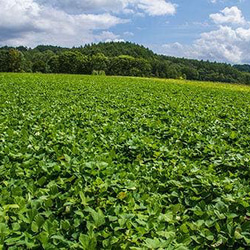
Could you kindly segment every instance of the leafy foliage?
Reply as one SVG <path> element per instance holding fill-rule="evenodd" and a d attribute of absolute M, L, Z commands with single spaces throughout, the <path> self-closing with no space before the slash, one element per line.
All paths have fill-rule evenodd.
<path fill-rule="evenodd" d="M 40 45 L 33 49 L 23 47 L 23 46 L 15 48 L 5 47 L 0 48 L 0 72 L 30 72 L 53 73 L 82 74 L 92 74 L 92 72 L 97 72 L 104 71 L 106 75 L 135 76 L 157 77 L 164 78 L 181 79 L 235 83 L 250 84 L 250 80 L 249 65 L 239 65 L 231 66 L 230 64 L 171 57 L 156 54 L 152 51 L 142 46 L 127 42 L 110 42 L 108 43 L 103 43 L 87 45 L 83 47 L 67 49 L 55 46 L 44 46 Z"/>
<path fill-rule="evenodd" d="M 245 72 L 246 72 L 250 73 L 250 65 L 246 64 L 242 65 L 234 65 L 234 67 L 240 71 Z"/>
<path fill-rule="evenodd" d="M 247 249 L 250 245 L 250 128 L 250 89 L 245 86 L 182 81 L 96 76 L 46 75 L 38 74 L 0 74 L 0 246 L 4 249 L 183 249 Z"/>

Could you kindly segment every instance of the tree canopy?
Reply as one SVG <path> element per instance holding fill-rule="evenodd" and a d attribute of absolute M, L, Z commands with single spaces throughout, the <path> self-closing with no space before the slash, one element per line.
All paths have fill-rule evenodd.
<path fill-rule="evenodd" d="M 230 64 L 171 57 L 157 54 L 143 46 L 127 42 L 111 42 L 107 43 L 89 44 L 82 47 L 74 47 L 70 49 L 56 46 L 44 45 L 40 45 L 33 49 L 22 46 L 14 48 L 5 46 L 0 49 L 0 72 L 30 72 L 53 73 L 84 74 L 98 74 L 132 76 L 139 76 L 194 80 L 207 81 L 216 81 L 234 83 L 250 84 L 250 65 L 230 65 Z"/>

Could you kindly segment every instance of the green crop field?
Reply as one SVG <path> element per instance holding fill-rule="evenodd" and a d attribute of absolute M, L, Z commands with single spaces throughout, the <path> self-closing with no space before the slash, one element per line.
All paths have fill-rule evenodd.
<path fill-rule="evenodd" d="M 19 74 L 0 74 L 0 249 L 115 249 L 169 249 L 173 250 L 198 249 L 250 249 L 250 87 L 239 85 L 120 77 L 61 75 Z"/>

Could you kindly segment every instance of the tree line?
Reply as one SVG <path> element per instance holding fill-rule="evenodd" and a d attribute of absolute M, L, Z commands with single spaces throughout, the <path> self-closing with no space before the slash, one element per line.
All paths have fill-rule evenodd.
<path fill-rule="evenodd" d="M 23 46 L 14 48 L 10 47 L 4 47 L 0 48 L 0 72 L 30 72 L 53 73 L 80 74 L 99 74 L 129 76 L 152 77 L 208 81 L 218 81 L 222 82 L 250 84 L 250 80 L 249 65 L 237 65 L 233 66 L 229 64 L 205 61 L 171 57 L 155 54 L 150 50 L 142 46 L 127 42 L 111 42 L 107 43 L 92 44 L 81 47 L 68 49 L 55 46 L 46 46 L 40 45 L 33 49 L 24 47 Z"/>

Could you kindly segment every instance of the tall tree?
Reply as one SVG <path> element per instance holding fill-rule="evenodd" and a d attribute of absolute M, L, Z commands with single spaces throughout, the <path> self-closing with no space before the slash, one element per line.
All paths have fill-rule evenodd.
<path fill-rule="evenodd" d="M 15 49 L 10 49 L 9 52 L 8 59 L 8 63 L 9 71 L 12 72 L 21 72 L 23 68 L 22 69 L 24 61 L 25 60 L 22 53 L 19 51 Z"/>
<path fill-rule="evenodd" d="M 6 50 L 0 50 L 0 72 L 8 72 L 9 70 L 8 59 L 9 61 L 9 52 Z"/>

